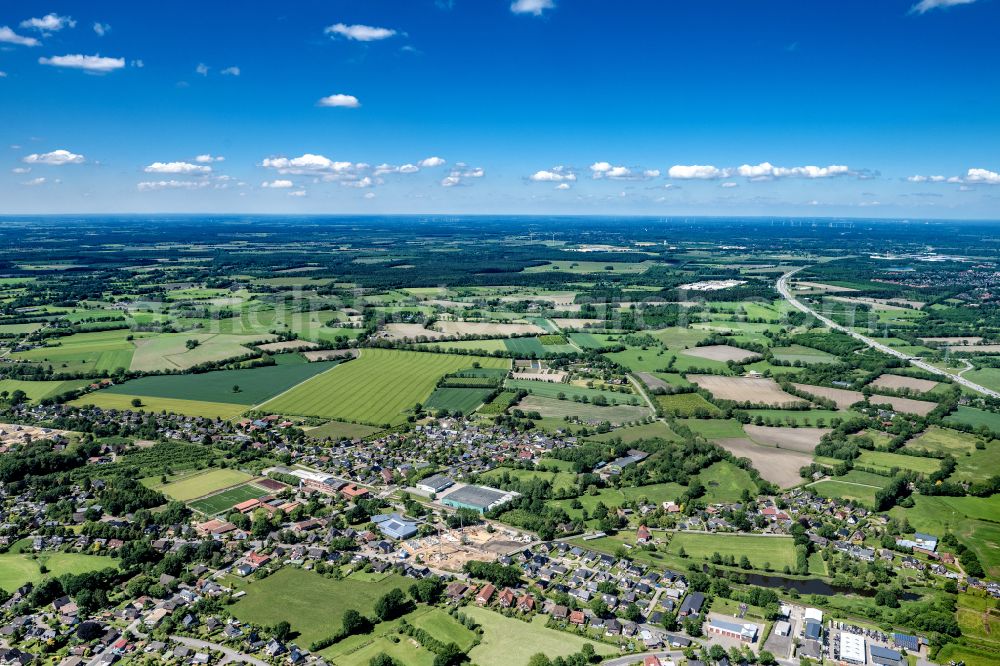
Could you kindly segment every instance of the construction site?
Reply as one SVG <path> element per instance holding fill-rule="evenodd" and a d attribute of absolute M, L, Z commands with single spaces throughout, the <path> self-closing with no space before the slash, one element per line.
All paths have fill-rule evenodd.
<path fill-rule="evenodd" d="M 460 572 L 467 561 L 494 561 L 497 556 L 512 554 L 528 546 L 531 542 L 531 537 L 514 530 L 502 528 L 489 532 L 484 524 L 456 529 L 442 529 L 436 534 L 403 542 L 402 547 L 414 560 L 436 569 Z"/>

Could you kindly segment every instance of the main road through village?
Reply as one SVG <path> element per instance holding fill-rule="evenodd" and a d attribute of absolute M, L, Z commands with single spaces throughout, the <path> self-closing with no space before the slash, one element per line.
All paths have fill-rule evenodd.
<path fill-rule="evenodd" d="M 829 328 L 845 333 L 874 349 L 906 361 L 912 365 L 928 372 L 948 377 L 957 383 L 970 389 L 991 397 L 1000 398 L 1000 393 L 975 383 L 961 376 L 936 367 L 919 358 L 901 352 L 853 330 L 839 324 L 820 314 L 794 297 L 789 288 L 789 278 L 802 268 L 798 268 L 784 274 L 778 279 L 776 286 L 780 294 L 794 307 L 801 311 L 814 317 Z"/>

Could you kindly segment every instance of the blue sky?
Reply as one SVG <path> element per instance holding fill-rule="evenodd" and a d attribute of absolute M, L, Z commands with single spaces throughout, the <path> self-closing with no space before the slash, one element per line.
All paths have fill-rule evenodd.
<path fill-rule="evenodd" d="M 650 214 L 654 215 L 790 215 L 931 218 L 1000 218 L 1000 0 L 866 0 L 831 2 L 716 0 L 297 0 L 290 2 L 95 2 L 22 2 L 0 5 L 0 213 L 123 212 Z"/>

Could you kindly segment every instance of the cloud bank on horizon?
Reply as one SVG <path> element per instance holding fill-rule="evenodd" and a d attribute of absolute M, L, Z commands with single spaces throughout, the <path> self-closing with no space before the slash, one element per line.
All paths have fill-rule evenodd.
<path fill-rule="evenodd" d="M 473 4 L 418 0 L 387 7 L 335 8 L 319 1 L 246 13 L 235 27 L 221 8 L 209 8 L 204 25 L 189 26 L 174 12 L 152 6 L 84 7 L 67 0 L 54 0 L 38 12 L 15 6 L 0 7 L 0 91 L 5 99 L 0 118 L 8 166 L 0 184 L 6 212 L 135 211 L 636 213 L 647 214 L 829 214 L 907 217 L 995 217 L 1000 203 L 1000 74 L 967 63 L 997 61 L 1000 49 L 989 28 L 1000 20 L 1000 3 L 971 0 L 848 0 L 833 8 L 781 0 L 762 8 L 733 6 L 722 16 L 695 0 L 651 6 L 642 2 L 600 7 L 546 0 L 485 0 Z"/>

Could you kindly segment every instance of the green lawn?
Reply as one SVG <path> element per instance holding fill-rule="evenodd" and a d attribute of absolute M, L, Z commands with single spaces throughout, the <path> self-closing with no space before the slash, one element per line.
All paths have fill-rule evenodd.
<path fill-rule="evenodd" d="M 490 480 L 502 478 L 505 474 L 513 479 L 517 479 L 523 482 L 532 479 L 540 479 L 548 481 L 552 484 L 553 489 L 558 489 L 563 488 L 568 489 L 574 487 L 576 479 L 576 474 L 572 472 L 550 472 L 534 470 L 513 469 L 500 467 L 489 471 L 479 476 L 488 484 Z"/>
<path fill-rule="evenodd" d="M 579 509 L 572 508 L 573 499 L 549 500 L 548 504 L 565 509 L 571 518 L 576 519 L 582 517 L 583 509 L 587 509 L 588 515 L 592 515 L 598 501 L 609 507 L 616 507 L 628 500 L 638 500 L 643 497 L 649 502 L 658 504 L 667 501 L 674 501 L 686 491 L 685 487 L 675 483 L 665 483 L 661 484 L 620 488 L 601 488 L 596 495 L 584 494 L 577 498 L 583 508 Z"/>
<path fill-rule="evenodd" d="M 748 472 L 727 461 L 720 461 L 703 470 L 698 477 L 707 489 L 703 499 L 710 503 L 734 502 L 740 500 L 745 489 L 752 495 L 756 495 L 757 489 Z"/>
<path fill-rule="evenodd" d="M 25 583 L 36 583 L 46 577 L 56 577 L 69 573 L 78 574 L 110 567 L 117 568 L 116 562 L 109 557 L 76 553 L 48 552 L 39 554 L 37 559 L 32 559 L 31 555 L 9 552 L 0 554 L 0 589 L 13 591 Z M 43 563 L 49 571 L 44 575 L 39 568 Z"/>
<path fill-rule="evenodd" d="M 226 403 L 249 406 L 261 403 L 324 371 L 328 370 L 337 365 L 337 361 L 311 363 L 283 364 L 260 368 L 221 371 L 184 375 L 168 375 L 144 377 L 104 389 L 109 393 L 114 393 L 132 396 L 165 398 Z M 232 391 L 235 386 L 239 386 L 239 391 Z"/>
<path fill-rule="evenodd" d="M 659 438 L 669 441 L 676 441 L 680 439 L 664 422 L 658 420 L 647 424 L 621 428 L 597 435 L 587 436 L 587 440 L 600 441 L 607 441 L 618 439 L 626 443 L 631 443 L 643 439 Z"/>
<path fill-rule="evenodd" d="M 606 399 L 608 403 L 629 404 L 634 401 L 638 404 L 643 404 L 640 397 L 631 392 L 623 393 L 614 391 L 595 389 L 562 383 L 547 382 L 530 380 L 521 380 L 507 379 L 504 383 L 504 387 L 517 390 L 523 389 L 534 395 L 542 397 L 557 398 L 561 394 L 568 400 L 572 400 L 576 396 L 581 398 L 585 397 L 591 401 L 595 398 L 602 397 Z"/>
<path fill-rule="evenodd" d="M 68 391 L 89 385 L 93 380 L 38 381 L 28 380 L 2 379 L 0 383 L 0 391 L 6 391 L 11 394 L 19 390 L 24 392 L 30 401 L 38 401 L 64 393 Z"/>
<path fill-rule="evenodd" d="M 454 642 L 463 650 L 467 650 L 471 648 L 477 637 L 475 633 L 461 624 L 442 609 L 434 608 L 428 612 L 420 614 L 410 624 L 425 630 L 443 643 Z"/>
<path fill-rule="evenodd" d="M 940 469 L 941 461 L 937 459 L 877 451 L 863 451 L 861 455 L 856 461 L 858 465 L 888 471 L 894 468 L 910 470 L 925 474 L 930 474 Z"/>
<path fill-rule="evenodd" d="M 880 489 L 872 486 L 846 482 L 830 479 L 810 484 L 807 488 L 820 496 L 848 500 L 853 500 L 873 507 L 875 503 L 875 493 Z"/>
<path fill-rule="evenodd" d="M 745 411 L 753 417 L 760 416 L 766 423 L 770 421 L 779 425 L 795 425 L 815 427 L 828 427 L 832 419 L 837 418 L 846 420 L 855 415 L 855 412 L 842 412 L 833 410 L 815 409 L 802 411 L 796 410 L 768 409 L 751 409 Z"/>
<path fill-rule="evenodd" d="M 232 469 L 210 469 L 184 475 L 176 480 L 168 480 L 167 484 L 162 484 L 159 477 L 151 477 L 143 480 L 144 485 L 159 491 L 173 499 L 181 501 L 188 501 L 225 488 L 241 484 L 253 478 L 251 475 Z"/>
<path fill-rule="evenodd" d="M 509 360 L 490 358 L 472 358 L 454 355 L 379 349 L 364 349 L 358 359 L 340 365 L 325 373 L 316 376 L 261 406 L 263 410 L 286 414 L 317 416 L 348 421 L 356 421 L 374 425 L 402 423 L 407 413 L 417 402 L 426 402 L 441 376 L 472 367 L 473 362 L 477 361 L 484 367 L 509 368 Z"/>
<path fill-rule="evenodd" d="M 773 357 L 777 360 L 792 363 L 797 361 L 804 365 L 808 364 L 825 363 L 833 363 L 838 360 L 836 356 L 819 350 L 795 344 L 788 347 L 777 347 L 772 350 Z"/>
<path fill-rule="evenodd" d="M 669 553 L 677 555 L 682 547 L 690 559 L 709 559 L 715 551 L 723 556 L 732 555 L 737 561 L 745 554 L 755 568 L 762 568 L 768 563 L 772 569 L 781 570 L 786 566 L 794 567 L 796 563 L 794 543 L 790 537 L 771 537 L 756 535 L 722 534 L 705 534 L 680 532 L 673 535 L 668 548 Z"/>
<path fill-rule="evenodd" d="M 463 611 L 482 626 L 484 631 L 481 643 L 470 651 L 469 656 L 473 663 L 483 666 L 524 666 L 535 653 L 542 653 L 551 658 L 573 654 L 580 651 L 585 643 L 590 642 L 579 636 L 545 627 L 547 616 L 535 615 L 530 622 L 506 617 L 490 610 L 474 606 L 469 606 Z M 591 641 L 597 654 L 606 655 L 617 653 L 615 647 Z"/>
<path fill-rule="evenodd" d="M 651 414 L 650 410 L 644 406 L 633 406 L 620 404 L 616 406 L 598 406 L 593 404 L 548 398 L 529 395 L 520 401 L 517 407 L 527 412 L 537 412 L 543 417 L 561 419 L 567 416 L 578 418 L 588 423 L 598 424 L 606 420 L 613 425 L 642 420 Z"/>
<path fill-rule="evenodd" d="M 744 432 L 740 423 L 734 420 L 720 419 L 696 419 L 690 418 L 679 420 L 685 425 L 693 431 L 710 440 L 716 439 L 737 438 L 742 438 L 746 437 Z"/>
<path fill-rule="evenodd" d="M 329 579 L 312 572 L 291 567 L 285 567 L 263 580 L 237 580 L 233 583 L 240 590 L 246 590 L 246 595 L 228 609 L 240 620 L 267 626 L 272 626 L 285 619 L 298 634 L 297 643 L 307 646 L 312 642 L 331 634 L 339 627 L 343 612 L 350 608 L 370 616 L 379 597 L 396 587 L 406 590 L 413 581 L 397 575 L 391 575 L 377 582 L 356 581 L 349 578 L 340 580 Z"/>

